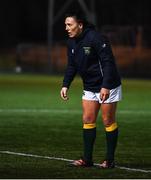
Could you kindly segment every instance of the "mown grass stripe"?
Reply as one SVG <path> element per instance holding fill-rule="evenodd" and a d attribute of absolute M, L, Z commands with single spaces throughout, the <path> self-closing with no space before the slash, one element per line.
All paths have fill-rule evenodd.
<path fill-rule="evenodd" d="M 66 109 L 0 109 L 0 113 L 53 113 L 55 114 L 60 113 L 67 114 L 65 113 L 74 114 L 81 114 L 82 112 L 82 110 Z M 137 110 L 118 110 L 117 113 L 122 114 L 139 114 L 137 115 L 142 114 L 151 114 L 151 111 L 147 110 L 135 111 Z"/>

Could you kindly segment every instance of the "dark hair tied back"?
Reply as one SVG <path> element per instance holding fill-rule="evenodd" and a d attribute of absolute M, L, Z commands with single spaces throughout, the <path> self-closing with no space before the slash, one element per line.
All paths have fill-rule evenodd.
<path fill-rule="evenodd" d="M 85 28 L 88 24 L 89 26 L 89 23 L 86 18 L 84 13 L 83 13 L 79 11 L 71 11 L 69 12 L 66 14 L 65 13 L 65 18 L 69 17 L 73 17 L 78 21 L 76 22 L 82 23 Z"/>

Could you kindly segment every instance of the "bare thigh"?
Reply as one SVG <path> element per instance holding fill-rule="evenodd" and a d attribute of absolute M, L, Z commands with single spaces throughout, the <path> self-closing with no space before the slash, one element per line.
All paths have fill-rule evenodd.
<path fill-rule="evenodd" d="M 83 123 L 87 124 L 90 123 L 95 123 L 96 121 L 96 117 L 97 119 L 98 112 L 100 108 L 100 104 L 96 101 L 84 100 L 83 98 L 82 102 L 83 114 Z"/>
<path fill-rule="evenodd" d="M 106 104 L 108 103 L 101 104 L 101 111 L 103 123 L 105 126 L 109 126 L 113 123 L 114 123 L 116 119 L 115 115 L 116 117 L 116 112 L 117 102 L 113 102 L 115 103 L 110 103 Z"/>

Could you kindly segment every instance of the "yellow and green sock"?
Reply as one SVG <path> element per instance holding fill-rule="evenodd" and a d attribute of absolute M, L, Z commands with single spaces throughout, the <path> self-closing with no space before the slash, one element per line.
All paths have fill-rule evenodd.
<path fill-rule="evenodd" d="M 114 157 L 115 151 L 117 145 L 118 133 L 118 127 L 116 122 L 115 122 L 110 125 L 110 126 L 105 128 L 106 134 L 107 150 L 106 159 L 109 160 L 114 161 Z"/>
<path fill-rule="evenodd" d="M 84 148 L 84 160 L 89 163 L 90 162 L 92 162 L 93 146 L 95 141 L 96 135 L 96 124 L 94 123 L 89 124 L 91 123 L 87 124 L 83 124 L 83 132 Z"/>

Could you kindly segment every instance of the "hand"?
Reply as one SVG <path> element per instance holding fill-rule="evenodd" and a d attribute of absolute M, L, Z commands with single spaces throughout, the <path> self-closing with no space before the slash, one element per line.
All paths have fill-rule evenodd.
<path fill-rule="evenodd" d="M 60 90 L 60 95 L 62 99 L 66 101 L 67 100 L 69 99 L 67 95 L 68 88 L 66 87 L 62 87 L 61 92 Z"/>
<path fill-rule="evenodd" d="M 100 98 L 102 101 L 103 104 L 104 102 L 105 101 L 109 98 L 110 92 L 110 90 L 105 88 L 101 88 L 100 93 Z"/>

